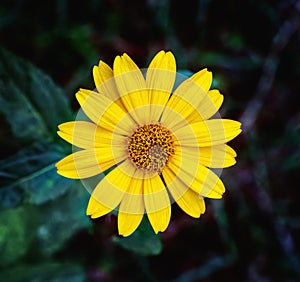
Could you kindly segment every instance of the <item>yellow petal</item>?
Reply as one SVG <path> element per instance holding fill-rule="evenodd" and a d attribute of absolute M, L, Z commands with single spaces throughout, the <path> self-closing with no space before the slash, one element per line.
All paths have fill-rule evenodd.
<path fill-rule="evenodd" d="M 118 215 L 118 226 L 119 234 L 125 236 L 125 237 L 131 235 L 137 228 L 140 224 L 143 217 L 143 214 L 131 214 L 119 212 Z"/>
<path fill-rule="evenodd" d="M 104 95 L 117 104 L 125 111 L 126 111 L 122 102 L 119 98 L 120 98 L 120 96 L 114 80 L 113 71 L 107 64 L 102 61 L 100 61 L 98 66 L 94 66 L 93 71 L 94 82 L 99 93 Z"/>
<path fill-rule="evenodd" d="M 99 61 L 99 66 L 94 66 L 93 71 L 93 76 L 96 88 L 97 88 L 98 92 L 108 96 L 109 97 L 108 95 L 113 95 L 113 96 L 118 92 L 110 93 L 112 89 L 106 87 L 110 84 L 106 84 L 107 81 L 113 78 L 113 72 L 111 68 L 105 63 L 103 61 Z M 118 94 L 116 97 L 118 98 Z M 116 99 L 112 99 L 110 100 L 114 100 Z"/>
<path fill-rule="evenodd" d="M 84 121 L 76 121 L 74 122 L 67 122 L 59 125 L 59 131 L 57 132 L 59 136 L 68 142 L 80 148 L 86 149 L 96 147 L 115 146 L 120 147 L 126 145 L 126 138 L 121 135 L 115 134 L 98 126 L 93 123 Z"/>
<path fill-rule="evenodd" d="M 225 119 L 214 119 L 205 121 L 193 123 L 189 125 L 182 127 L 174 132 L 173 132 L 176 136 L 176 137 L 180 142 L 182 146 L 196 146 L 205 147 L 223 144 L 231 140 L 241 133 L 241 123 L 236 121 Z M 194 141 L 197 140 L 197 143 Z"/>
<path fill-rule="evenodd" d="M 223 96 L 216 90 L 208 91 L 212 81 L 212 74 L 205 69 L 204 69 L 181 83 L 174 92 L 174 93 L 168 102 L 162 116 L 161 120 L 163 123 L 168 125 L 171 130 L 175 130 L 183 126 L 182 122 L 183 120 L 189 123 L 204 120 L 209 118 L 217 112 L 223 101 Z M 182 117 L 178 119 L 178 113 Z"/>
<path fill-rule="evenodd" d="M 144 198 L 145 206 L 148 218 L 155 232 L 156 233 L 165 231 L 168 226 L 170 220 L 171 212 L 171 206 L 169 197 L 166 189 L 159 175 L 155 175 L 154 177 L 150 178 L 144 180 Z"/>
<path fill-rule="evenodd" d="M 119 208 L 118 219 L 118 224 L 119 234 L 124 236 L 128 236 L 134 232 L 140 224 L 142 220 L 144 214 L 145 208 L 143 197 L 143 180 L 133 176 L 132 183 L 124 195 Z"/>
<path fill-rule="evenodd" d="M 112 210 L 116 208 L 120 203 L 125 194 L 129 189 L 132 184 L 132 176 L 125 174 L 122 170 L 122 164 L 121 164 L 108 173 L 99 183 L 93 191 L 91 196 L 93 200 L 88 208 L 88 213 L 93 216 L 98 213 L 97 209 L 93 208 L 93 205 L 95 201 L 102 205 L 102 209 L 100 211 L 108 209 Z"/>
<path fill-rule="evenodd" d="M 115 85 L 114 84 L 114 89 L 108 88 L 106 87 L 111 86 L 113 86 L 113 84 L 106 84 L 107 81 L 113 78 L 113 72 L 111 68 L 105 63 L 103 61 L 99 61 L 99 66 L 94 66 L 93 71 L 93 76 L 96 88 L 97 88 L 98 92 L 103 94 L 107 96 L 108 97 L 112 97 L 110 96 L 118 98 L 118 95 L 115 96 L 116 93 L 117 95 L 117 91 L 110 91 L 113 90 L 117 90 Z M 116 100 L 112 98 L 111 98 L 111 100 Z M 109 93 L 112 92 L 114 93 Z"/>
<path fill-rule="evenodd" d="M 145 105 L 149 105 L 149 95 L 146 89 L 146 85 L 145 80 L 141 71 L 137 66 L 127 54 L 123 54 L 123 56 L 117 56 L 114 61 L 113 71 L 116 84 L 123 104 L 126 109 L 134 119 L 137 123 L 144 123 L 149 121 L 149 114 L 146 110 L 142 116 L 134 112 L 134 109 Z"/>
<path fill-rule="evenodd" d="M 119 213 L 136 214 L 144 214 L 145 207 L 144 203 L 143 192 L 143 179 L 141 178 L 137 178 L 137 170 L 138 172 L 137 168 L 132 177 L 131 186 L 127 189 L 126 193 L 125 193 L 119 208 Z"/>
<path fill-rule="evenodd" d="M 190 188 L 194 191 L 199 195 L 210 198 L 220 199 L 225 191 L 225 188 L 223 183 L 219 177 L 213 172 L 209 169 L 203 166 L 199 166 L 199 169 L 196 176 L 190 186 Z"/>
<path fill-rule="evenodd" d="M 132 181 L 130 186 L 124 195 L 119 207 L 118 220 L 118 224 L 119 234 L 124 236 L 128 236 L 134 232 L 139 225 L 143 217 L 145 209 L 144 201 L 143 196 L 143 178 L 142 173 L 138 170 L 134 170 L 136 171 L 131 173 L 133 173 Z M 123 165 L 123 173 L 124 171 L 124 166 L 126 166 L 125 170 L 128 172 L 128 167 L 129 163 Z"/>
<path fill-rule="evenodd" d="M 236 153 L 232 148 L 225 144 L 222 144 L 209 147 L 187 147 L 181 146 L 183 157 L 194 162 L 196 162 L 208 167 L 215 168 L 224 168 L 232 166 L 236 163 L 235 156 L 236 158 Z"/>
<path fill-rule="evenodd" d="M 194 74 L 191 78 L 191 80 L 193 80 L 195 82 L 206 92 L 210 89 L 212 82 L 212 73 L 205 68 Z"/>
<path fill-rule="evenodd" d="M 197 111 L 197 107 L 201 101 L 208 94 L 194 82 L 190 78 L 181 83 L 175 91 L 168 102 L 164 111 L 162 115 L 161 121 L 168 126 L 169 129 L 174 130 L 181 127 L 183 122 L 189 122 L 193 120 L 188 117 L 192 114 L 198 118 L 198 120 L 202 120 L 200 113 Z"/>
<path fill-rule="evenodd" d="M 91 148 L 96 147 L 96 143 L 99 147 L 98 141 L 98 138 L 95 138 L 96 134 L 98 137 L 101 129 L 94 124 L 90 122 L 80 121 L 77 122 L 67 122 L 60 125 L 59 126 L 59 131 L 57 132 L 59 136 L 68 142 L 80 148 Z"/>
<path fill-rule="evenodd" d="M 156 212 L 151 213 L 147 213 L 148 218 L 153 229 L 156 234 L 159 232 L 164 232 L 167 228 L 169 224 L 171 215 L 171 208 L 170 206 Z"/>
<path fill-rule="evenodd" d="M 175 153 L 169 160 L 166 166 L 172 170 L 174 175 L 182 181 L 188 188 L 191 183 L 191 176 L 193 180 L 193 177 L 198 174 L 197 173 L 199 169 L 199 163 L 200 155 L 199 148 L 195 147 L 189 148 L 180 147 L 180 149 L 176 147 L 175 152 Z M 187 151 L 191 151 L 190 152 L 193 156 L 194 157 L 190 158 L 190 154 L 187 154 Z M 185 172 L 187 171 L 188 173 Z M 184 190 L 183 193 L 185 192 Z"/>
<path fill-rule="evenodd" d="M 197 218 L 202 214 L 203 214 L 205 210 L 205 206 L 203 198 L 189 188 L 185 183 L 180 180 L 169 167 L 165 167 L 162 173 L 163 177 L 170 192 L 173 198 L 182 210 L 191 216 Z"/>
<path fill-rule="evenodd" d="M 152 60 L 147 70 L 146 79 L 146 85 L 150 96 L 149 100 L 151 105 L 150 112 L 150 121 L 158 121 L 163 109 L 155 106 L 157 105 L 161 105 L 165 106 L 169 98 L 173 88 L 176 77 L 176 62 L 174 57 L 172 53 L 170 52 L 165 53 L 164 51 L 160 51 Z"/>
<path fill-rule="evenodd" d="M 183 195 L 181 198 L 177 199 L 176 203 L 177 203 L 180 208 L 186 213 L 191 216 L 195 218 L 199 218 L 205 211 L 205 203 L 203 197 L 200 196 L 190 189 L 188 189 Z"/>
<path fill-rule="evenodd" d="M 138 67 L 128 55 L 124 52 L 123 56 L 118 56 L 115 58 L 113 70 L 116 83 L 117 87 L 119 90 L 121 97 L 128 94 L 132 92 L 138 91 L 146 88 L 145 80 L 142 73 Z M 146 97 L 141 97 L 142 100 Z"/>
<path fill-rule="evenodd" d="M 190 123 L 197 122 L 197 121 L 206 120 L 210 118 L 217 113 L 222 104 L 224 99 L 223 95 L 221 95 L 219 91 L 215 89 L 208 91 L 208 94 L 204 96 L 204 97 L 199 103 L 197 106 L 197 111 L 195 111 L 191 112 L 187 119 Z M 199 113 L 201 117 L 199 120 Z"/>
<path fill-rule="evenodd" d="M 103 172 L 109 168 L 125 159 L 127 155 L 126 151 L 122 149 L 114 149 L 114 151 L 109 147 L 104 148 L 88 149 L 76 152 L 66 157 L 57 163 L 56 166 L 58 170 L 57 173 L 68 178 L 78 179 L 82 179 L 94 176 Z"/>
<path fill-rule="evenodd" d="M 168 183 L 172 184 L 170 176 L 174 175 L 182 183 L 185 188 L 181 188 L 181 191 L 177 186 L 176 188 L 177 194 L 175 200 L 183 195 L 189 187 L 191 189 L 199 195 L 211 198 L 221 198 L 225 190 L 224 184 L 218 176 L 209 169 L 203 165 L 199 164 L 199 160 L 195 158 L 188 158 L 188 155 L 185 154 L 183 149 L 183 159 L 187 159 L 188 163 L 183 162 L 178 158 L 171 158 L 163 172 L 163 176 L 165 176 L 164 172 L 167 167 L 167 172 L 169 171 L 168 179 Z M 172 190 L 171 184 L 167 184 L 168 188 Z"/>
<path fill-rule="evenodd" d="M 126 135 L 133 129 L 136 125 L 132 120 L 129 115 L 122 110 L 118 105 L 111 100 L 104 96 L 89 90 L 80 89 L 77 93 L 76 97 L 86 115 L 96 124 L 99 126 L 116 133 Z M 122 123 L 118 122 L 122 119 Z"/>
<path fill-rule="evenodd" d="M 170 206 L 170 202 L 167 191 L 161 179 L 157 173 L 153 177 L 149 178 L 145 178 L 143 182 L 144 200 L 147 213 L 150 213 L 158 211 Z"/>
<path fill-rule="evenodd" d="M 215 168 L 226 168 L 231 166 L 235 164 L 236 163 L 235 156 L 237 156 L 232 154 L 233 149 L 229 147 L 230 146 L 223 144 L 222 144 L 210 147 L 201 147 L 200 152 L 200 163 L 208 167 Z"/>
<path fill-rule="evenodd" d="M 189 187 L 189 185 L 192 181 L 191 182 L 192 177 L 196 175 L 199 168 L 200 151 L 198 147 L 192 147 L 186 148 L 176 144 L 175 149 L 175 154 L 171 156 L 167 163 L 165 168 L 163 169 L 163 173 L 166 168 L 173 172 L 170 174 L 168 179 L 169 183 L 173 179 L 169 178 L 173 175 L 174 181 L 177 177 L 185 184 L 180 191 L 181 194 L 179 194 L 179 189 L 176 195 L 177 198 L 174 198 L 174 194 L 173 196 L 174 200 L 181 197 L 186 191 Z M 184 172 L 186 171 L 190 172 L 187 174 Z"/>
<path fill-rule="evenodd" d="M 109 208 L 103 205 L 92 196 L 91 196 L 89 201 L 86 213 L 87 215 L 91 215 L 92 218 L 97 218 L 107 214 L 113 210 L 112 208 Z"/>
<path fill-rule="evenodd" d="M 222 104 L 224 99 L 224 97 L 217 89 L 213 89 L 207 92 L 210 99 L 204 101 L 207 103 L 201 103 L 201 109 L 199 109 L 200 112 L 203 119 L 208 119 L 210 118 L 218 111 Z"/>

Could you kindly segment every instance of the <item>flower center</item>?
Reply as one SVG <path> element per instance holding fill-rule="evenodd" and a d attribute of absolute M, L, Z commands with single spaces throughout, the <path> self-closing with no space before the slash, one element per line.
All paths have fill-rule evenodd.
<path fill-rule="evenodd" d="M 141 169 L 145 169 L 154 172 L 160 173 L 167 163 L 171 156 L 175 154 L 174 143 L 174 137 L 171 131 L 165 127 L 159 124 L 147 124 L 136 129 L 134 133 L 129 137 L 128 144 L 128 150 L 130 159 L 133 164 L 137 167 Z"/>

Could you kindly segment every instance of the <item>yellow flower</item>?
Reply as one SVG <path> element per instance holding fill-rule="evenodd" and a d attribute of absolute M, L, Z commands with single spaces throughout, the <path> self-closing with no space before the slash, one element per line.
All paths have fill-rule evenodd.
<path fill-rule="evenodd" d="M 213 75 L 206 68 L 183 80 L 176 70 L 176 62 L 172 53 L 161 51 L 153 58 L 147 70 L 140 70 L 127 54 L 114 58 L 113 70 L 102 61 L 92 70 L 96 87 L 95 91 L 80 89 L 75 96 L 87 118 L 59 125 L 58 135 L 79 149 L 56 164 L 59 174 L 69 178 L 88 180 L 99 174 L 103 175 L 92 191 L 86 213 L 93 218 L 100 217 L 118 208 L 118 233 L 126 237 L 135 231 L 146 212 L 155 233 L 165 231 L 169 224 L 171 213 L 171 203 L 176 202 L 182 210 L 191 216 L 197 218 L 205 211 L 204 197 L 221 198 L 225 190 L 224 186 L 218 175 L 212 169 L 229 167 L 235 164 L 236 152 L 226 144 L 241 132 L 240 123 L 232 120 L 218 118 L 218 111 L 223 101 L 223 97 L 217 89 L 210 90 Z"/>

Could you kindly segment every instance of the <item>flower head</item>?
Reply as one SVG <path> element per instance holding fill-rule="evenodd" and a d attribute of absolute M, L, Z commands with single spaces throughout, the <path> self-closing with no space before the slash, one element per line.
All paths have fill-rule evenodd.
<path fill-rule="evenodd" d="M 86 118 L 59 125 L 58 135 L 79 149 L 56 164 L 59 174 L 69 178 L 80 179 L 86 182 L 96 175 L 102 175 L 92 190 L 86 213 L 93 218 L 102 216 L 118 208 L 118 227 L 120 235 L 127 236 L 135 231 L 146 213 L 155 233 L 164 231 L 169 224 L 171 213 L 171 203 L 176 202 L 182 210 L 191 216 L 198 218 L 205 210 L 204 198 L 221 198 L 225 188 L 217 173 L 211 169 L 228 167 L 235 164 L 236 152 L 226 144 L 241 132 L 240 122 L 219 118 L 218 111 L 223 101 L 223 96 L 215 89 L 210 90 L 213 75 L 205 68 L 189 78 L 184 77 L 176 72 L 176 62 L 172 53 L 161 51 L 153 58 L 147 70 L 140 70 L 127 54 L 114 58 L 113 70 L 102 61 L 92 70 L 96 87 L 94 91 L 81 89 L 77 92 L 76 97 Z"/>

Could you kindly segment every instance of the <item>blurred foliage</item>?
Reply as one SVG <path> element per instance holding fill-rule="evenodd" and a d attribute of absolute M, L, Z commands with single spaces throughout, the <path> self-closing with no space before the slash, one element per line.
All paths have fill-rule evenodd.
<path fill-rule="evenodd" d="M 67 180 L 62 180 L 55 172 L 54 164 L 64 156 L 62 148 L 57 145 L 54 137 L 56 129 L 57 123 L 67 119 L 71 117 L 70 108 L 62 90 L 55 85 L 50 78 L 34 67 L 31 64 L 17 58 L 12 54 L 4 50 L 0 50 L 0 66 L 1 76 L 0 85 L 1 93 L 0 100 L 1 106 L 0 111 L 10 126 L 12 136 L 14 141 L 21 148 L 12 148 L 18 151 L 5 158 L 5 151 L 3 147 L 2 159 L 0 162 L 1 179 L 0 198 L 0 208 L 12 207 L 24 202 L 39 204 L 63 194 L 72 182 Z M 3 145 L 11 143 L 11 139 L 5 139 Z M 56 93 L 54 97 L 52 93 Z M 43 186 L 43 190 L 39 189 Z"/>
<path fill-rule="evenodd" d="M 124 248 L 128 250 L 133 251 L 142 255 L 156 255 L 160 254 L 162 249 L 162 245 L 159 236 L 154 233 L 150 225 L 145 217 L 144 217 L 138 229 L 132 235 L 128 237 L 122 238 L 115 236 L 111 240 Z"/>
<path fill-rule="evenodd" d="M 300 91 L 300 1 L 253 0 L 241 1 L 189 0 L 181 1 L 163 0 L 128 1 L 114 0 L 71 1 L 61 0 L 43 2 L 17 0 L 11 1 L 3 0 L 0 5 L 0 156 L 0 281 L 247 281 L 298 281 L 300 277 L 300 212 L 299 208 L 300 192 L 299 186 L 300 152 L 300 111 L 298 95 Z M 115 56 L 124 52 L 128 52 L 141 67 L 145 67 L 159 49 L 170 49 L 175 54 L 179 69 L 186 73 L 208 67 L 214 74 L 214 87 L 220 88 L 226 98 L 220 113 L 225 117 L 243 121 L 244 134 L 230 144 L 238 151 L 238 164 L 234 167 L 223 171 L 222 176 L 228 191 L 222 200 L 207 200 L 207 212 L 199 219 L 192 219 L 181 212 L 176 205 L 172 205 L 172 219 L 168 230 L 159 236 L 154 235 L 145 217 L 141 227 L 130 238 L 122 238 L 117 235 L 115 214 L 91 221 L 84 213 L 89 196 L 80 181 L 71 181 L 56 174 L 54 164 L 71 151 L 71 146 L 56 136 L 57 124 L 74 119 L 78 107 L 73 95 L 79 87 L 94 88 L 91 73 L 92 67 L 101 59 L 111 65 Z"/>
<path fill-rule="evenodd" d="M 39 263 L 34 265 L 34 267 L 30 267 L 30 265 L 19 265 L 13 268 L 5 270 L 0 274 L 0 278 L 4 281 L 18 282 L 21 281 L 28 281 L 43 282 L 48 281 L 63 282 L 67 281 L 78 282 L 82 282 L 86 281 L 83 266 L 79 265 L 67 263 L 56 263 L 51 261 L 49 262 Z"/>

